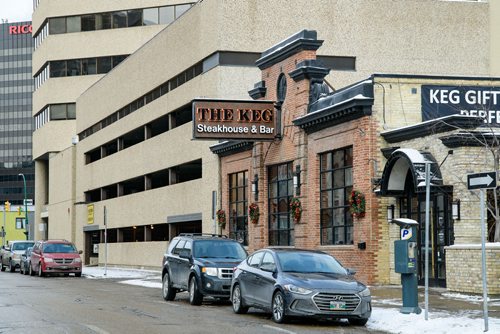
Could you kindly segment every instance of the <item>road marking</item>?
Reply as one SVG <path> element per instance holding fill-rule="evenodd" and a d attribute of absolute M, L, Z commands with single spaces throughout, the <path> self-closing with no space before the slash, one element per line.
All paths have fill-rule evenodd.
<path fill-rule="evenodd" d="M 272 329 L 280 332 L 291 334 L 296 334 L 295 332 L 280 328 L 281 327 L 277 327 L 268 325 L 263 325 L 264 328 Z"/>
<path fill-rule="evenodd" d="M 110 333 L 96 326 L 87 324 L 81 324 L 93 331 L 100 334 L 110 334 Z"/>

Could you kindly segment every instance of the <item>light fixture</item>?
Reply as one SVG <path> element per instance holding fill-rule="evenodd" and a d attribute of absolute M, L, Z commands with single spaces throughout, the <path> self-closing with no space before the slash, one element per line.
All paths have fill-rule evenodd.
<path fill-rule="evenodd" d="M 300 196 L 300 189 L 301 183 L 300 176 L 301 172 L 300 165 L 296 165 L 296 169 L 293 175 L 293 185 L 295 190 L 296 196 Z"/>
<path fill-rule="evenodd" d="M 395 207 L 392 203 L 391 205 L 387 206 L 387 218 L 388 222 L 391 222 L 395 217 Z"/>
<path fill-rule="evenodd" d="M 254 200 L 257 201 L 258 201 L 258 174 L 255 174 L 254 176 L 254 180 L 252 182 L 251 188 L 254 195 Z"/>
<path fill-rule="evenodd" d="M 460 220 L 460 200 L 458 199 L 452 202 L 452 218 L 455 220 Z"/>

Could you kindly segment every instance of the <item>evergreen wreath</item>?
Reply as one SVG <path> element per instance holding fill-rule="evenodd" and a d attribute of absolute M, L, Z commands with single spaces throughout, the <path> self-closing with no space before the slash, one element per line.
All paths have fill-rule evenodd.
<path fill-rule="evenodd" d="M 217 221 L 219 225 L 220 226 L 224 228 L 226 223 L 226 214 L 224 210 L 222 209 L 218 209 L 216 213 L 217 217 Z"/>
<path fill-rule="evenodd" d="M 250 204 L 248 208 L 249 217 L 251 222 L 254 224 L 258 223 L 258 222 L 260 215 L 260 210 L 258 204 L 254 202 L 255 203 Z"/>
<path fill-rule="evenodd" d="M 294 222 L 299 223 L 301 219 L 302 211 L 303 211 L 302 208 L 300 199 L 296 197 L 292 197 L 291 201 L 290 199 L 290 204 L 291 214 L 294 221 Z"/>
<path fill-rule="evenodd" d="M 365 216 L 365 210 L 366 202 L 364 194 L 359 191 L 353 190 L 351 193 L 349 200 L 349 205 L 350 205 L 349 209 L 352 216 L 357 218 L 361 218 Z"/>

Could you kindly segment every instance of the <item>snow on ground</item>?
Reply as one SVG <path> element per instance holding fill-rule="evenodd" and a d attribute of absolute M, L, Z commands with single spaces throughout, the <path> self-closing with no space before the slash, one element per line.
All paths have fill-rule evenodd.
<path fill-rule="evenodd" d="M 432 334 L 460 333 L 461 334 L 477 334 L 483 332 L 484 328 L 484 320 L 482 317 L 478 318 L 469 318 L 463 314 L 455 315 L 443 312 L 435 312 L 429 311 L 428 321 L 425 320 L 424 309 L 420 315 L 414 314 L 401 314 L 398 309 L 373 307 L 372 314 L 369 321 L 366 326 L 370 329 L 384 331 L 388 333 L 415 334 L 427 333 Z M 488 322 L 489 333 L 500 333 L 500 319 L 493 318 L 489 317 Z"/>
<path fill-rule="evenodd" d="M 481 313 L 464 310 L 458 314 L 457 313 L 437 312 L 430 310 L 428 314 L 428 321 L 425 320 L 424 309 L 420 315 L 414 314 L 400 314 L 399 309 L 401 302 L 395 299 L 377 300 L 377 303 L 387 306 L 394 306 L 394 308 L 373 306 L 372 314 L 366 326 L 368 329 L 398 334 L 446 334 L 450 333 L 471 334 L 476 334 L 484 332 L 484 320 Z M 83 267 L 83 274 L 86 278 L 95 279 L 122 279 L 118 283 L 148 287 L 161 289 L 161 275 L 160 271 L 108 267 L 105 273 L 104 267 Z M 444 297 L 480 303 L 482 302 L 481 297 L 464 295 L 456 293 L 442 293 Z M 488 333 L 500 333 L 500 319 L 488 317 Z M 491 300 L 489 301 L 496 304 L 500 303 L 499 299 Z"/>

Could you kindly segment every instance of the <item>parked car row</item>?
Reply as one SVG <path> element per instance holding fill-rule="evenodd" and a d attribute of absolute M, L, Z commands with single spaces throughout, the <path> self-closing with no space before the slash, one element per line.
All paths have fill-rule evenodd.
<path fill-rule="evenodd" d="M 2 246 L 0 254 L 1 271 L 5 271 L 6 266 L 10 272 L 15 272 L 18 267 L 21 274 L 34 276 L 36 274 L 41 277 L 50 274 L 62 274 L 67 277 L 71 273 L 77 277 L 81 277 L 82 271 L 82 261 L 80 255 L 82 252 L 77 250 L 74 244 L 66 240 L 44 240 L 36 242 L 30 241 L 10 241 L 6 246 Z"/>
<path fill-rule="evenodd" d="M 345 268 L 331 255 L 317 251 L 286 248 L 268 248 L 259 250 L 248 256 L 244 248 L 237 241 L 219 236 L 202 234 L 181 234 L 170 242 L 163 259 L 162 282 L 162 295 L 165 300 L 170 301 L 175 299 L 177 292 L 188 291 L 189 301 L 192 305 L 200 305 L 205 296 L 231 300 L 233 311 L 239 314 L 246 313 L 251 306 L 271 312 L 273 321 L 280 323 L 286 321 L 288 317 L 302 316 L 320 318 L 346 319 L 353 325 L 365 325 L 371 314 L 371 294 L 368 288 L 353 277 L 355 271 Z"/>

